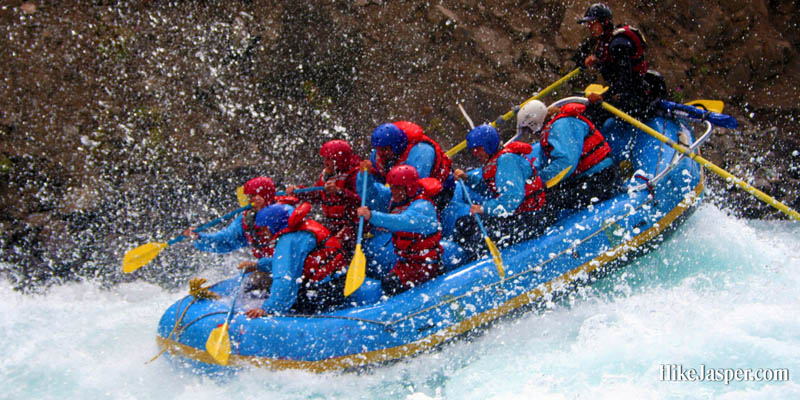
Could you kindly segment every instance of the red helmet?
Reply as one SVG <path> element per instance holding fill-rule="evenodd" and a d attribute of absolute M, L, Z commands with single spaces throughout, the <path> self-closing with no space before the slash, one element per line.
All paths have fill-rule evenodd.
<path fill-rule="evenodd" d="M 346 167 L 353 154 L 351 145 L 347 141 L 341 140 L 332 140 L 324 143 L 320 150 L 320 155 L 324 158 L 332 160 L 338 166 L 342 168 Z"/>
<path fill-rule="evenodd" d="M 252 196 L 255 195 L 261 195 L 266 201 L 268 205 L 274 202 L 276 191 L 275 185 L 271 178 L 262 176 L 250 179 L 246 182 L 243 189 L 244 194 Z"/>
<path fill-rule="evenodd" d="M 409 137 L 416 137 L 420 136 L 424 134 L 422 127 L 415 123 L 408 121 L 397 121 L 393 123 L 393 124 L 404 132 Z"/>
<path fill-rule="evenodd" d="M 399 165 L 392 168 L 387 174 L 386 181 L 389 185 L 398 185 L 406 187 L 406 193 L 409 197 L 413 196 L 417 193 L 419 176 L 417 171 L 413 166 L 407 165 Z"/>

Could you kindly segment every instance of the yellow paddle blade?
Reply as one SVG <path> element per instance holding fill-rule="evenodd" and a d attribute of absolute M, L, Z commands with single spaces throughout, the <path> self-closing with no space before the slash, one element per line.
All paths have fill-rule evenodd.
<path fill-rule="evenodd" d="M 250 204 L 249 198 L 244 192 L 244 190 L 243 186 L 239 186 L 236 190 L 237 199 L 240 206 L 244 207 Z"/>
<path fill-rule="evenodd" d="M 695 106 L 701 106 L 709 111 L 718 113 L 722 113 L 724 106 L 724 102 L 719 100 L 694 100 L 684 104 Z"/>
<path fill-rule="evenodd" d="M 231 351 L 230 341 L 228 331 L 228 322 L 212 330 L 206 342 L 206 351 L 221 365 L 227 365 Z"/>
<path fill-rule="evenodd" d="M 498 275 L 502 278 L 504 278 L 505 274 L 502 257 L 499 250 L 489 236 L 484 237 L 498 271 Z"/>
<path fill-rule="evenodd" d="M 344 294 L 347 297 L 359 288 L 363 283 L 365 279 L 365 275 L 366 259 L 360 243 L 356 245 L 355 253 L 347 272 Z"/>
<path fill-rule="evenodd" d="M 158 255 L 164 248 L 168 247 L 167 243 L 152 242 L 142 245 L 130 250 L 124 255 L 123 262 L 123 272 L 129 273 L 134 271 L 148 263 Z"/>
<path fill-rule="evenodd" d="M 609 88 L 609 87 L 594 83 L 595 84 L 592 84 L 588 85 L 584 91 L 586 97 L 593 93 L 602 94 L 606 92 Z"/>

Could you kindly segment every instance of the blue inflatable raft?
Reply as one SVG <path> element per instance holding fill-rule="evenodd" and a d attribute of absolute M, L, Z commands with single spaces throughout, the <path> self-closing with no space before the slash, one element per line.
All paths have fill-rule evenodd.
<path fill-rule="evenodd" d="M 632 174 L 617 196 L 584 209 L 568 211 L 540 237 L 501 250 L 507 274 L 501 281 L 491 257 L 454 268 L 444 275 L 401 294 L 375 302 L 315 315 L 282 315 L 248 320 L 243 313 L 246 306 L 237 304 L 230 326 L 231 355 L 227 366 L 218 365 L 204 348 L 210 332 L 224 322 L 233 297 L 237 292 L 237 279 L 225 280 L 210 289 L 223 297 L 219 300 L 196 299 L 189 295 L 168 308 L 159 322 L 157 344 L 172 360 L 205 373 L 214 373 L 252 366 L 280 369 L 301 369 L 319 372 L 350 369 L 397 360 L 420 353 L 503 317 L 541 304 L 575 287 L 589 282 L 645 252 L 677 227 L 697 205 L 704 188 L 704 174 L 699 165 L 645 133 L 618 126 L 614 133 L 604 131 L 619 162 L 622 148 L 632 149 L 628 167 Z M 659 115 L 647 122 L 650 127 L 695 151 L 711 135 L 712 125 L 705 121 L 705 132 L 696 139 L 694 130 L 685 122 Z M 586 99 L 570 97 L 563 102 Z"/>

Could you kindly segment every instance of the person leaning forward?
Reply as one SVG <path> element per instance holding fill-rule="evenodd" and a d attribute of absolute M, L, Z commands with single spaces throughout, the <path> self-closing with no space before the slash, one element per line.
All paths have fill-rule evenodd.
<path fill-rule="evenodd" d="M 480 214 L 489 235 L 493 237 L 499 246 L 504 247 L 540 234 L 549 223 L 536 213 L 545 205 L 544 185 L 535 168 L 531 144 L 516 141 L 501 148 L 499 135 L 495 128 L 485 123 L 473 129 L 467 135 L 467 146 L 474 157 L 483 163 L 483 167 L 469 172 L 458 169 L 453 173 L 468 189 L 481 196 L 469 196 L 478 203 L 469 207 L 469 215 L 459 217 L 456 222 L 455 232 L 456 242 L 460 245 L 474 258 L 479 257 L 486 249 L 483 243 L 482 234 L 472 214 Z"/>

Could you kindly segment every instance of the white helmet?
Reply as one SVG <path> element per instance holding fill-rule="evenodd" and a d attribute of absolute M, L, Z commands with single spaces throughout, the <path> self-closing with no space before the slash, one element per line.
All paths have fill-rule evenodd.
<path fill-rule="evenodd" d="M 542 128 L 547 112 L 547 107 L 541 101 L 533 100 L 524 104 L 520 109 L 517 115 L 517 133 L 519 134 L 523 127 L 528 127 L 534 132 L 538 131 Z"/>

